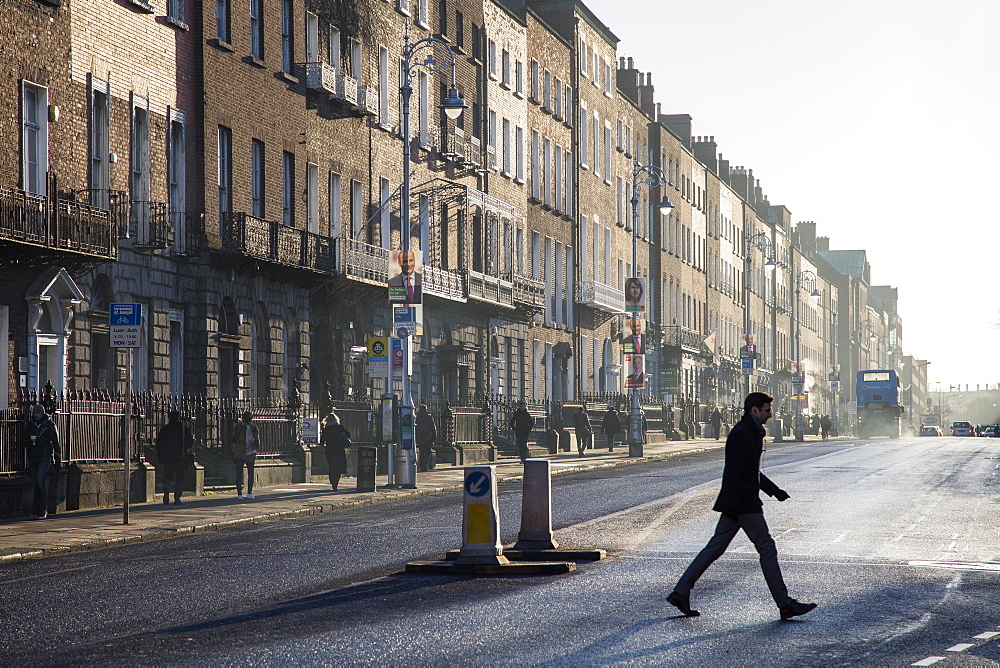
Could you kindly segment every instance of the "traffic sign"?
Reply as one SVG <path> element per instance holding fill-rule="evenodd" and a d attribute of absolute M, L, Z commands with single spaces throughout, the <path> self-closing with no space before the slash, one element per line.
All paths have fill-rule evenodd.
<path fill-rule="evenodd" d="M 397 337 L 401 339 L 406 337 L 410 334 L 409 330 L 405 327 L 400 327 L 397 331 Z"/>
<path fill-rule="evenodd" d="M 465 483 L 465 490 L 470 496 L 477 497 L 481 497 L 487 494 L 491 490 L 490 482 L 490 478 L 485 472 L 478 470 L 473 470 L 466 476 Z"/>
<path fill-rule="evenodd" d="M 368 357 L 369 375 L 373 377 L 382 377 L 384 378 L 388 376 L 389 353 L 389 341 L 388 337 L 382 337 L 370 336 L 368 339 Z"/>
<path fill-rule="evenodd" d="M 320 425 L 319 426 L 320 419 L 317 417 L 302 417 L 302 440 L 303 444 L 314 445 L 319 443 Z"/>
<path fill-rule="evenodd" d="M 743 375 L 752 375 L 754 368 L 754 357 L 742 357 L 741 360 L 741 366 Z"/>
<path fill-rule="evenodd" d="M 111 347 L 120 348 L 136 348 L 141 346 L 141 340 L 140 335 L 141 327 L 142 305 L 133 303 L 112 303 L 109 310 L 110 342 Z"/>

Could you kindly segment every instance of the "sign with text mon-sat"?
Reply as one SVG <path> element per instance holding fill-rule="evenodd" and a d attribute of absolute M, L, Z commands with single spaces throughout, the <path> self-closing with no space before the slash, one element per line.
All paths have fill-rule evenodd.
<path fill-rule="evenodd" d="M 140 334 L 141 328 L 142 305 L 133 303 L 111 303 L 109 311 L 110 341 L 111 347 L 136 348 L 141 346 Z"/>

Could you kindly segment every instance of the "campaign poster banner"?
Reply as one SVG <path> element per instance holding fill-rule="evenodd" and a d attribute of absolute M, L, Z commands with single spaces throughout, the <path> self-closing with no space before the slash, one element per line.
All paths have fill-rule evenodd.
<path fill-rule="evenodd" d="M 394 250 L 389 253 L 388 274 L 388 283 L 389 299 L 391 303 L 422 304 L 422 252 L 418 250 Z"/>
<path fill-rule="evenodd" d="M 624 293 L 625 291 L 625 311 L 629 313 L 634 313 L 641 314 L 646 312 L 647 294 L 646 278 L 636 277 L 630 277 L 625 280 Z"/>

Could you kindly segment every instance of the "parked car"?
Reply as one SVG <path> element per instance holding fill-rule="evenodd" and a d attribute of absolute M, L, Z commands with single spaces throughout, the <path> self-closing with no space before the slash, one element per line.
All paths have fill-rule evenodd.
<path fill-rule="evenodd" d="M 920 431 L 919 436 L 941 436 L 943 435 L 940 427 L 933 425 L 926 425 L 921 427 Z"/>
<path fill-rule="evenodd" d="M 996 437 L 1000 436 L 1000 428 L 996 425 L 984 425 L 981 430 L 981 435 L 985 437 Z"/>
<path fill-rule="evenodd" d="M 951 426 L 951 432 L 952 436 L 961 436 L 974 437 L 975 433 L 973 425 L 967 421 L 954 421 Z"/>

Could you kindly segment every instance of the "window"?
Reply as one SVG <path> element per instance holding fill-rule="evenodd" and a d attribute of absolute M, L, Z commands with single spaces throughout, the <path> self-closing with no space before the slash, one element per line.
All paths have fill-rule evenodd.
<path fill-rule="evenodd" d="M 426 29 L 429 29 L 429 17 L 428 0 L 418 0 L 417 5 L 417 14 L 416 21 L 417 25 Z"/>
<path fill-rule="evenodd" d="M 341 31 L 336 27 L 332 25 L 329 28 L 328 46 L 329 62 L 340 75 L 341 72 Z"/>
<path fill-rule="evenodd" d="M 250 56 L 259 60 L 263 60 L 264 56 L 264 31 L 263 0 L 250 0 Z"/>
<path fill-rule="evenodd" d="M 581 76 L 585 77 L 589 76 L 589 66 L 588 47 L 586 42 L 581 39 L 579 49 L 580 71 Z"/>
<path fill-rule="evenodd" d="M 580 166 L 586 170 L 588 167 L 589 150 L 588 141 L 589 124 L 588 122 L 588 109 L 581 101 L 580 114 L 580 126 L 582 129 L 579 140 L 580 144 Z"/>
<path fill-rule="evenodd" d="M 422 148 L 430 146 L 431 142 L 429 126 L 430 119 L 429 78 L 426 71 L 418 71 L 419 127 L 419 144 Z"/>
<path fill-rule="evenodd" d="M 456 10 L 455 17 L 455 28 L 454 35 L 456 48 L 460 50 L 464 49 L 464 17 L 462 13 Z"/>
<path fill-rule="evenodd" d="M 593 149 L 594 153 L 593 160 L 593 170 L 595 176 L 600 176 L 601 162 L 601 155 L 602 135 L 599 115 L 595 109 L 593 116 Z M 584 132 L 588 131 L 585 128 Z"/>
<path fill-rule="evenodd" d="M 379 181 L 380 189 L 380 232 L 379 245 L 385 249 L 389 249 L 391 241 L 391 185 L 390 180 L 384 177 L 380 177 Z"/>
<path fill-rule="evenodd" d="M 447 0 L 439 0 L 438 5 L 438 18 L 439 22 L 438 29 L 438 34 L 443 38 L 447 39 L 448 27 L 448 15 Z"/>
<path fill-rule="evenodd" d="M 232 199 L 232 129 L 219 125 L 218 130 L 218 207 L 221 221 L 222 215 L 231 211 Z"/>
<path fill-rule="evenodd" d="M 562 172 L 563 158 L 562 147 L 556 144 L 554 156 L 554 185 L 555 191 L 554 208 L 561 211 L 565 211 Z"/>
<path fill-rule="evenodd" d="M 284 150 L 283 155 L 283 203 L 282 220 L 283 224 L 289 227 L 294 227 L 294 205 L 295 183 L 295 157 L 293 153 Z"/>
<path fill-rule="evenodd" d="M 565 177 L 566 181 L 565 190 L 566 194 L 565 213 L 572 216 L 574 212 L 573 199 L 573 159 L 571 151 L 568 147 L 564 153 L 565 167 Z"/>
<path fill-rule="evenodd" d="M 600 88 L 600 79 L 602 70 L 601 65 L 601 59 L 598 53 L 592 53 L 593 59 L 592 82 L 595 88 Z"/>
<path fill-rule="evenodd" d="M 351 38 L 350 43 L 351 50 L 350 55 L 350 60 L 351 70 L 350 75 L 357 81 L 359 88 L 362 84 L 363 74 L 362 68 L 363 58 L 363 48 L 361 42 Z"/>
<path fill-rule="evenodd" d="M 259 218 L 265 217 L 264 187 L 265 179 L 265 145 L 263 141 L 255 139 L 252 142 L 252 158 L 251 185 L 252 207 L 252 215 Z"/>
<path fill-rule="evenodd" d="M 572 125 L 573 97 L 573 90 L 571 86 L 567 84 L 564 90 L 564 96 L 563 101 L 565 109 L 564 110 L 563 117 L 566 123 Z"/>
<path fill-rule="evenodd" d="M 604 63 L 604 92 L 607 97 L 611 97 L 612 95 L 613 82 L 612 73 L 612 65 L 606 61 Z"/>
<path fill-rule="evenodd" d="M 531 197 L 536 200 L 540 200 L 540 141 L 539 134 L 536 130 L 532 130 L 531 137 L 531 167 L 532 171 L 531 178 Z"/>
<path fill-rule="evenodd" d="M 551 108 L 551 73 L 546 68 L 543 75 L 543 95 L 542 104 L 543 108 L 550 110 Z"/>
<path fill-rule="evenodd" d="M 315 234 L 319 234 L 319 203 L 318 182 L 319 170 L 318 165 L 311 163 L 307 163 L 306 184 L 307 208 L 307 223 L 306 227 L 307 231 Z"/>
<path fill-rule="evenodd" d="M 305 37 L 306 61 L 311 63 L 320 62 L 319 49 L 319 25 L 317 15 L 306 12 L 306 33 Z"/>
<path fill-rule="evenodd" d="M 498 67 L 497 58 L 497 52 L 496 43 L 492 40 L 488 40 L 488 69 L 490 78 L 497 79 L 497 71 Z"/>
<path fill-rule="evenodd" d="M 220 42 L 228 44 L 230 40 L 230 9 L 229 0 L 216 0 L 216 39 Z"/>
<path fill-rule="evenodd" d="M 25 191 L 39 195 L 45 195 L 47 191 L 46 176 L 48 169 L 48 89 L 24 81 L 22 89 L 23 100 L 22 111 L 22 184 Z"/>
<path fill-rule="evenodd" d="M 389 81 L 389 55 L 387 47 L 379 45 L 378 76 L 379 98 L 379 124 L 383 126 L 388 126 L 390 122 L 390 104 Z"/>
<path fill-rule="evenodd" d="M 169 109 L 168 156 L 168 205 L 173 226 L 175 230 L 175 246 L 181 253 L 184 249 L 184 222 L 182 214 L 186 209 L 186 144 L 185 119 L 183 114 L 174 109 Z"/>
<path fill-rule="evenodd" d="M 185 11 L 184 0 L 168 0 L 167 5 L 167 14 L 168 18 L 181 23 L 185 23 Z"/>
<path fill-rule="evenodd" d="M 524 93 L 524 80 L 523 63 L 519 60 L 515 60 L 515 86 L 514 91 L 517 96 L 523 97 Z"/>
<path fill-rule="evenodd" d="M 510 54 L 507 49 L 502 49 L 501 68 L 501 86 L 510 87 L 511 81 L 511 63 Z"/>
<path fill-rule="evenodd" d="M 538 102 L 539 96 L 539 63 L 533 59 L 530 64 L 530 97 L 532 101 Z"/>
<path fill-rule="evenodd" d="M 339 173 L 333 172 L 329 172 L 329 237 L 336 239 L 340 238 L 342 226 L 342 208 L 343 202 L 342 181 L 342 177 Z"/>
<path fill-rule="evenodd" d="M 352 179 L 350 183 L 351 187 L 350 196 L 350 213 L 351 231 L 352 239 L 357 239 L 361 233 L 363 222 L 363 183 Z"/>
<path fill-rule="evenodd" d="M 550 138 L 545 137 L 543 143 L 543 154 L 542 158 L 543 172 L 542 177 L 543 199 L 545 205 L 552 206 L 552 180 L 551 176 L 552 154 L 552 147 Z"/>
<path fill-rule="evenodd" d="M 503 131 L 502 142 L 503 140 L 502 174 L 506 176 L 511 176 L 512 156 L 511 143 L 512 139 L 511 126 L 509 119 L 504 118 L 502 122 Z"/>
<path fill-rule="evenodd" d="M 515 177 L 518 182 L 523 182 L 524 178 L 524 130 L 520 127 L 516 127 L 515 134 L 515 150 L 516 154 L 515 167 Z"/>
<path fill-rule="evenodd" d="M 498 128 L 497 123 L 497 115 L 495 111 L 489 110 L 488 147 L 488 167 L 491 169 L 496 169 L 497 165 L 496 153 Z"/>
<path fill-rule="evenodd" d="M 612 132 L 610 124 L 606 122 L 604 130 L 604 168 L 605 182 L 610 185 L 611 182 L 612 146 Z"/>
<path fill-rule="evenodd" d="M 292 70 L 294 57 L 293 46 L 293 24 L 294 18 L 293 7 L 294 9 L 293 0 L 282 0 L 282 32 L 281 36 L 282 50 L 282 73 L 291 74 Z"/>
<path fill-rule="evenodd" d="M 397 9 L 406 16 L 410 16 L 410 0 L 397 0 Z"/>
<path fill-rule="evenodd" d="M 89 173 L 89 186 L 91 190 L 91 203 L 104 208 L 109 208 L 109 199 L 108 190 L 110 186 L 109 150 L 109 117 L 109 84 L 90 75 L 91 113 L 89 131 L 90 156 Z"/>
<path fill-rule="evenodd" d="M 554 114 L 557 118 L 562 116 L 562 92 L 563 86 L 560 78 L 556 77 L 555 76 L 553 85 L 554 91 Z"/>

